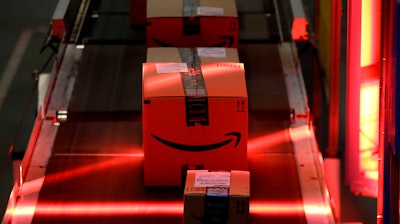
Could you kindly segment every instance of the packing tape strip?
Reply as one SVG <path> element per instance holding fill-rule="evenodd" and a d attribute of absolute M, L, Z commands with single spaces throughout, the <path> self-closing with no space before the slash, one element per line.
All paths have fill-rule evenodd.
<path fill-rule="evenodd" d="M 198 126 L 196 125 L 204 126 L 209 125 L 208 102 L 207 92 L 206 90 L 204 78 L 201 69 L 201 62 L 199 57 L 195 48 L 178 48 L 182 62 L 186 63 L 188 67 L 188 72 L 181 72 L 182 81 L 184 89 L 185 94 L 186 108 L 186 122 L 187 126 Z"/>
<path fill-rule="evenodd" d="M 200 0 L 183 0 L 183 9 L 182 16 L 185 17 L 191 17 L 198 16 L 197 10 L 200 5 Z"/>

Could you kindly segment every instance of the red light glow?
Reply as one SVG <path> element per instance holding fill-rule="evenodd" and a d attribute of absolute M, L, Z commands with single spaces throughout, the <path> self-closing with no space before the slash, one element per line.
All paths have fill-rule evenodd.
<path fill-rule="evenodd" d="M 308 40 L 308 38 L 307 27 L 308 23 L 306 18 L 296 18 L 293 20 L 292 29 L 292 38 L 295 40 Z"/>
<path fill-rule="evenodd" d="M 362 67 L 369 66 L 378 62 L 379 62 L 380 40 L 380 35 L 375 35 L 379 33 L 381 29 L 380 26 L 380 2 L 375 0 L 364 0 L 360 2 L 362 2 L 361 29 L 361 50 L 360 54 L 361 58 L 360 65 Z"/>
<path fill-rule="evenodd" d="M 359 155 L 359 168 L 362 175 L 369 179 L 378 180 L 378 158 L 379 136 L 379 69 L 375 69 L 379 63 L 380 57 L 380 35 L 375 35 L 381 31 L 380 22 L 380 7 L 381 9 L 380 1 L 370 0 L 362 1 L 361 52 L 360 51 L 361 60 L 360 64 L 362 71 L 360 91 L 360 106 Z"/>
<path fill-rule="evenodd" d="M 281 216 L 289 215 L 295 213 L 301 213 L 306 211 L 308 215 L 313 215 L 317 216 L 322 215 L 326 215 L 330 214 L 330 208 L 328 207 L 317 204 L 309 204 L 305 205 L 298 203 L 283 202 L 275 201 L 277 202 L 269 201 L 261 202 L 255 201 L 257 202 L 251 202 L 250 207 L 250 213 L 256 215 L 266 216 L 273 215 L 283 215 Z"/>
<path fill-rule="evenodd" d="M 181 86 L 182 81 L 180 73 L 166 73 L 164 74 L 159 74 L 158 76 L 154 76 L 146 78 L 145 83 L 146 89 L 147 87 L 147 92 L 156 92 L 160 90 L 175 88 Z M 178 92 L 181 93 L 181 92 L 182 91 Z"/>
<path fill-rule="evenodd" d="M 146 202 L 81 202 L 62 204 L 49 202 L 34 206 L 30 205 L 20 206 L 13 211 L 13 215 L 20 217 L 32 216 L 33 214 L 40 215 L 55 215 L 78 216 L 125 216 L 129 215 L 136 216 L 144 215 L 153 216 L 183 215 L 183 201 L 174 201 L 162 202 L 158 201 Z M 329 214 L 330 209 L 319 205 L 308 205 L 304 206 L 298 203 L 282 202 L 257 201 L 250 204 L 250 214 L 261 216 L 278 215 L 289 215 L 295 213 L 302 213 L 306 207 L 309 215 L 325 215 Z"/>
<path fill-rule="evenodd" d="M 300 141 L 310 137 L 310 133 L 309 126 L 307 125 L 303 125 L 301 126 L 295 127 L 290 129 L 290 135 L 292 139 L 292 141 L 297 142 L 295 141 Z"/>
<path fill-rule="evenodd" d="M 251 153 L 264 152 L 266 148 L 272 147 L 285 142 L 288 140 L 287 130 L 283 130 L 268 135 L 260 136 L 262 137 L 253 138 L 248 140 L 248 153 Z"/>
<path fill-rule="evenodd" d="M 269 202 L 265 201 L 267 202 L 252 202 L 250 205 L 250 213 L 256 215 L 266 215 L 264 216 L 273 215 L 287 215 L 293 213 L 303 212 L 304 210 L 303 204 L 294 203 L 274 202 Z"/>
<path fill-rule="evenodd" d="M 170 201 L 168 202 L 125 202 L 81 202 L 62 204 L 49 202 L 34 206 L 30 205 L 26 206 L 19 206 L 19 208 L 14 210 L 13 215 L 21 217 L 28 216 L 32 216 L 32 214 L 41 215 L 55 215 L 78 216 L 108 216 L 110 215 L 115 216 L 138 215 L 160 216 L 173 215 L 179 215 L 183 214 L 183 202 L 176 202 Z"/>
<path fill-rule="evenodd" d="M 379 80 L 375 79 L 375 80 L 368 81 L 362 83 L 360 93 L 360 130 L 359 141 L 360 152 L 359 156 L 360 164 L 360 169 L 364 174 L 367 178 L 378 179 L 378 166 L 379 124 Z"/>
<path fill-rule="evenodd" d="M 358 0 L 356 1 L 349 1 L 348 38 L 347 101 L 346 148 L 346 180 L 348 181 L 353 192 L 360 194 L 371 195 L 371 192 L 376 192 L 378 176 L 379 136 L 380 83 L 381 43 L 381 7 L 382 1 L 374 0 Z"/>
<path fill-rule="evenodd" d="M 143 155 L 144 154 L 140 153 L 138 154 L 134 154 L 130 156 L 121 156 L 117 154 L 114 154 L 114 157 L 110 157 L 108 160 L 100 161 L 99 162 L 94 164 L 95 165 L 89 165 L 83 166 L 58 173 L 51 174 L 46 176 L 46 179 L 49 183 L 54 182 L 63 181 L 76 177 L 91 173 L 94 171 L 102 170 L 104 169 L 108 169 L 114 166 L 120 166 L 125 163 L 132 163 L 132 157 L 138 159 L 143 160 Z M 94 154 L 95 157 L 98 154 Z"/>

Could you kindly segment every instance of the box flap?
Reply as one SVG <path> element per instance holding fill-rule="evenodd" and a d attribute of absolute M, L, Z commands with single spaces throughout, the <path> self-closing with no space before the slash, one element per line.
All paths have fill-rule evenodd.
<path fill-rule="evenodd" d="M 147 18 L 170 17 L 183 17 L 183 9 L 186 0 L 171 0 L 167 1 L 163 0 L 147 0 Z M 237 11 L 236 4 L 235 0 L 217 0 L 219 1 L 211 0 L 198 0 L 198 4 L 197 11 L 202 16 L 209 16 L 232 17 L 237 17 Z"/>
<path fill-rule="evenodd" d="M 150 47 L 152 48 L 147 48 L 147 51 L 146 62 L 182 62 L 182 61 L 178 48 L 174 47 Z"/>
<path fill-rule="evenodd" d="M 169 17 L 182 17 L 183 1 L 181 0 L 167 0 L 169 1 L 161 0 L 147 0 L 147 18 Z"/>
<path fill-rule="evenodd" d="M 240 63 L 218 62 L 216 63 L 211 63 L 201 64 L 201 69 L 207 93 L 206 97 L 240 97 L 247 98 L 247 93 L 246 82 L 244 72 L 244 65 Z M 180 97 L 185 96 L 184 89 L 181 76 L 181 72 L 185 72 L 185 63 L 143 63 L 143 98 L 146 99 L 152 97 Z"/>
<path fill-rule="evenodd" d="M 244 171 L 232 170 L 231 173 L 231 180 L 230 195 L 233 195 L 250 196 L 250 175 L 249 171 Z"/>
<path fill-rule="evenodd" d="M 163 97 L 180 96 L 184 96 L 184 91 L 182 83 L 181 74 L 180 72 L 172 72 L 164 73 L 161 71 L 157 71 L 157 65 L 158 63 L 144 63 L 143 66 L 143 78 L 142 76 L 143 82 L 143 98 L 145 99 L 153 97 Z M 173 66 L 171 63 L 167 63 L 170 64 L 172 68 Z M 175 66 L 178 67 L 178 65 Z"/>
<path fill-rule="evenodd" d="M 206 63 L 201 65 L 208 97 L 240 97 L 247 98 L 247 92 L 245 76 L 244 71 L 244 65 L 241 63 L 217 62 L 219 63 Z"/>

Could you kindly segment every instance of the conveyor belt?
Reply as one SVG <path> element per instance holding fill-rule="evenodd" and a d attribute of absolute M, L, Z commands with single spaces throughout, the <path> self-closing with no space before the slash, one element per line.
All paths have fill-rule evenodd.
<path fill-rule="evenodd" d="M 52 98 L 61 98 L 50 102 L 49 115 L 60 109 L 68 109 L 68 120 L 60 124 L 57 130 L 51 126 L 44 136 L 52 139 L 52 133 L 56 133 L 54 143 L 51 139 L 39 140 L 44 145 L 49 145 L 50 156 L 47 162 L 39 161 L 31 172 L 45 172 L 42 186 L 40 181 L 27 184 L 38 188 L 39 193 L 22 199 L 21 205 L 15 214 L 24 221 L 24 215 L 33 212 L 32 223 L 119 223 L 174 224 L 182 223 L 183 211 L 183 189 L 179 187 L 143 187 L 143 162 L 141 112 L 141 73 L 146 51 L 144 44 L 143 27 L 132 27 L 127 30 L 127 15 L 125 11 L 128 0 L 118 1 L 98 1 L 93 10 L 100 16 L 88 16 L 91 20 L 81 38 L 86 44 L 85 49 L 76 51 L 73 47 L 67 48 L 64 61 L 67 66 L 61 66 L 62 81 L 73 83 L 73 89 L 70 99 L 66 96 L 70 89 L 57 82 L 55 86 L 56 93 Z M 305 223 L 309 221 L 304 203 L 308 198 L 302 196 L 303 183 L 300 178 L 296 150 L 292 137 L 293 124 L 291 119 L 293 102 L 289 102 L 289 92 L 295 91 L 287 88 L 287 76 L 296 69 L 289 59 L 283 59 L 279 41 L 284 37 L 278 33 L 276 3 L 289 1 L 251 0 L 251 4 L 247 1 L 239 1 L 240 37 L 239 56 L 245 67 L 249 104 L 248 167 L 251 174 L 250 220 L 252 224 L 265 223 Z M 33 209 L 25 213 L 24 203 L 36 203 Z M 313 161 L 305 167 L 311 171 L 314 165 Z M 29 178 L 42 178 L 42 174 L 35 174 Z M 290 68 L 284 68 L 284 63 L 288 63 Z M 48 164 L 44 171 L 42 163 Z M 315 191 L 316 196 L 324 193 Z M 254 24 L 263 24 L 261 28 Z M 111 45 L 117 41 L 120 45 Z M 326 211 L 322 209 L 323 217 Z M 287 29 L 283 35 L 287 36 Z"/>
<path fill-rule="evenodd" d="M 83 58 L 95 58 L 79 64 L 80 75 L 77 80 L 69 110 L 76 119 L 62 123 L 58 131 L 49 161 L 43 186 L 41 190 L 33 223 L 108 223 L 112 222 L 123 223 L 160 223 L 160 219 L 167 223 L 182 223 L 182 188 L 144 188 L 143 183 L 143 152 L 141 148 L 141 123 L 135 110 L 140 102 L 140 89 L 128 88 L 127 79 L 132 86 L 138 86 L 140 74 L 135 74 L 134 56 L 136 48 L 128 47 L 118 47 L 114 48 L 89 46 L 83 54 Z M 246 74 L 248 78 L 249 102 L 250 112 L 248 149 L 249 169 L 251 173 L 251 191 L 252 223 L 306 223 L 302 208 L 302 200 L 293 148 L 288 132 L 289 124 L 289 107 L 283 73 L 280 64 L 279 53 L 275 45 L 250 45 L 241 47 L 241 56 L 246 62 Z M 124 120 L 114 117 L 105 115 L 104 111 L 124 111 Z M 106 69 L 101 66 L 108 57 L 112 65 Z M 254 60 L 268 60 L 267 65 L 251 62 Z M 287 209 L 283 215 L 279 212 L 268 212 L 283 208 Z M 86 119 L 91 115 L 99 117 L 96 119 Z M 102 92 L 112 93 L 99 97 Z M 114 212 L 107 213 L 108 206 Z M 87 216 L 88 211 L 95 213 Z M 50 217 L 46 212 L 47 206 L 49 211 Z"/>

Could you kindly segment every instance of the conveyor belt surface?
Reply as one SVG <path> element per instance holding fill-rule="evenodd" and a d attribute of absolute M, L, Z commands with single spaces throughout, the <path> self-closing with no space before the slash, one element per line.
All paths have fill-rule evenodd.
<path fill-rule="evenodd" d="M 143 152 L 141 148 L 141 122 L 135 110 L 140 102 L 140 76 L 135 69 L 135 55 L 142 50 L 135 47 L 119 47 L 113 48 L 91 46 L 84 50 L 83 56 L 90 55 L 85 63 L 79 63 L 79 73 L 69 110 L 76 119 L 62 123 L 57 133 L 33 220 L 33 223 L 154 223 L 182 223 L 183 193 L 181 188 L 144 188 L 143 183 Z M 293 147 L 289 135 L 289 107 L 283 73 L 280 64 L 279 53 L 275 45 L 245 45 L 240 50 L 240 55 L 245 62 L 249 97 L 249 129 L 248 150 L 249 170 L 251 174 L 251 223 L 305 223 L 302 200 Z M 111 60 L 111 67 L 101 67 L 105 60 Z M 123 112 L 123 120 L 117 116 L 118 112 Z M 269 63 L 254 63 L 263 59 Z M 112 93 L 99 96 L 103 92 Z M 107 111 L 114 112 L 112 117 Z"/>
<path fill-rule="evenodd" d="M 249 155 L 249 169 L 251 173 L 251 195 L 252 199 L 249 206 L 252 208 L 251 219 L 251 223 L 285 223 L 289 224 L 298 223 L 307 223 L 305 216 L 300 188 L 298 180 L 296 164 L 295 158 L 293 154 L 267 154 Z M 258 205 L 260 209 L 258 212 Z"/>
<path fill-rule="evenodd" d="M 241 62 L 244 63 L 247 83 L 247 87 L 249 102 L 249 111 L 250 120 L 260 115 L 262 119 L 279 120 L 288 120 L 290 115 L 290 109 L 282 65 L 277 45 L 273 44 L 241 44 L 238 50 Z"/>
<path fill-rule="evenodd" d="M 141 88 L 142 64 L 146 59 L 146 48 L 142 45 L 128 45 L 94 46 L 88 45 L 84 50 L 81 57 L 83 59 L 76 63 L 77 70 L 79 74 L 77 77 L 76 84 L 70 102 L 68 110 L 72 112 L 110 112 L 141 111 Z"/>
<path fill-rule="evenodd" d="M 146 56 L 146 48 L 141 45 L 102 46 L 90 45 L 84 49 L 82 56 L 82 60 L 76 64 L 79 75 L 78 75 L 73 93 L 68 108 L 69 112 L 113 112 L 117 113 L 122 112 L 136 111 L 140 112 L 141 108 L 141 68 Z M 257 116 L 259 113 L 264 118 L 288 120 L 290 111 L 283 71 L 277 44 L 242 44 L 238 49 L 241 62 L 244 63 L 245 67 L 248 89 L 250 116 Z"/>
<path fill-rule="evenodd" d="M 68 122 L 61 125 L 49 162 L 43 186 L 39 196 L 33 223 L 158 223 L 162 220 L 167 223 L 181 223 L 183 209 L 182 188 L 144 188 L 143 183 L 143 153 L 140 148 L 141 142 L 140 136 L 141 124 L 136 121 L 106 122 Z M 304 213 L 302 209 L 302 201 L 296 168 L 296 164 L 287 129 L 288 125 L 284 122 L 262 121 L 250 122 L 249 156 L 249 170 L 251 174 L 251 217 L 252 223 L 305 223 Z"/>

